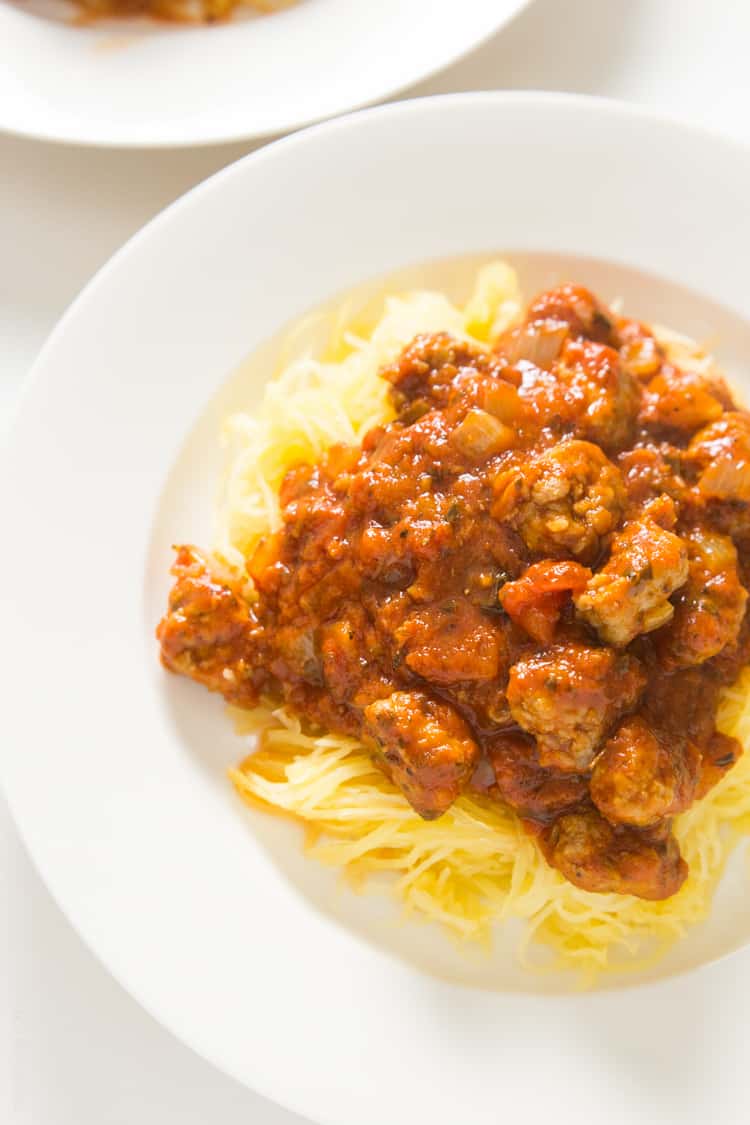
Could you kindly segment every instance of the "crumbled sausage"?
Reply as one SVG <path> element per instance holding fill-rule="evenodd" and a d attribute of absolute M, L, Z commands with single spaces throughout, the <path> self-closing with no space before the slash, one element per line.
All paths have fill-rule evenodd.
<path fill-rule="evenodd" d="M 610 822 L 648 827 L 689 808 L 694 798 L 701 757 L 696 747 L 691 743 L 671 738 L 646 722 L 641 716 L 633 716 L 623 721 L 597 758 L 593 768 L 590 786 L 592 799 L 599 810 Z"/>
<path fill-rule="evenodd" d="M 555 558 L 574 557 L 585 564 L 594 561 L 602 551 L 607 538 L 617 527 L 623 514 L 624 490 L 619 472 L 598 447 L 588 442 L 572 440 L 562 443 L 543 453 L 526 465 L 501 471 L 493 485 L 496 497 L 491 513 L 499 520 L 506 520 L 516 527 L 531 552 Z"/>
<path fill-rule="evenodd" d="M 537 739 L 541 765 L 574 772 L 588 768 L 601 742 L 618 718 L 634 708 L 645 682 L 645 675 L 638 661 L 628 654 L 619 654 L 608 648 L 593 648 L 577 642 L 557 645 L 519 661 L 510 670 L 508 698 L 512 715 L 518 724 Z"/>
<path fill-rule="evenodd" d="M 671 620 L 675 608 L 668 599 L 686 582 L 688 575 L 688 547 L 680 537 L 662 527 L 647 514 L 627 523 L 613 538 L 610 557 L 605 566 L 591 577 L 584 591 L 575 598 L 576 607 L 581 617 L 596 630 L 604 642 L 623 648 L 639 634 L 653 631 Z"/>
<path fill-rule="evenodd" d="M 441 815 L 453 803 L 471 773 L 478 755 L 478 748 L 467 725 L 452 707 L 420 692 L 396 692 L 388 697 L 374 702 L 365 709 L 363 733 L 376 747 L 388 771 L 417 812 L 426 820 Z"/>
<path fill-rule="evenodd" d="M 629 827 L 613 827 L 595 808 L 583 808 L 562 815 L 542 834 L 541 845 L 548 862 L 559 870 L 570 882 L 584 890 L 605 893 L 631 894 L 648 900 L 662 900 L 676 893 L 687 876 L 687 865 L 681 855 L 676 841 L 669 831 L 654 835 Z"/>
<path fill-rule="evenodd" d="M 261 656 L 262 631 L 241 591 L 241 583 L 214 559 L 191 546 L 180 546 L 172 571 L 176 579 L 169 596 L 168 612 L 157 629 L 163 664 L 171 670 L 191 677 L 235 703 L 254 706 L 258 697 L 258 666 Z"/>
<path fill-rule="evenodd" d="M 744 618 L 748 595 L 739 578 L 737 552 L 731 538 L 703 528 L 694 528 L 686 535 L 689 557 L 688 580 L 675 596 L 675 610 L 673 620 L 660 631 L 657 638 L 660 659 L 671 668 L 702 664 L 736 641 Z"/>

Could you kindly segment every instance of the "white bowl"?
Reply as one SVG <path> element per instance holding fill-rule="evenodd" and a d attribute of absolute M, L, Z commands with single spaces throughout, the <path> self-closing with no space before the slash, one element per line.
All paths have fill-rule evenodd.
<path fill-rule="evenodd" d="M 175 146 L 207 144 L 275 134 L 385 98 L 458 59 L 507 23 L 529 0 L 320 0 L 297 0 L 295 6 L 264 17 L 241 11 L 228 23 L 209 26 L 178 26 L 143 20 L 110 20 L 74 27 L 75 7 L 64 0 L 0 0 L 0 129 L 43 139 L 104 146 Z"/>
<path fill-rule="evenodd" d="M 533 1089 L 538 1103 L 554 1113 L 562 1086 L 585 1086 L 582 1113 L 618 1078 L 589 1057 L 611 1033 L 643 1035 L 643 1006 L 624 991 L 577 999 L 567 978 L 531 975 L 517 967 L 510 933 L 491 956 L 463 956 L 427 925 L 401 924 L 387 898 L 354 895 L 302 854 L 294 828 L 241 807 L 223 774 L 242 752 L 216 699 L 159 669 L 153 631 L 167 592 L 170 542 L 207 539 L 218 464 L 217 429 L 226 410 L 259 394 L 275 334 L 291 319 L 349 287 L 425 262 L 413 275 L 450 284 L 455 272 L 437 260 L 501 252 L 517 263 L 528 289 L 568 276 L 625 300 L 629 310 L 717 340 L 717 353 L 735 380 L 748 386 L 750 273 L 750 152 L 720 138 L 606 102 L 547 95 L 470 95 L 394 105 L 329 123 L 266 148 L 218 175 L 170 208 L 114 257 L 65 315 L 35 366 L 2 465 L 5 547 L 0 564 L 2 600 L 3 772 L 11 809 L 44 879 L 86 942 L 145 1007 L 195 1049 L 238 1078 L 314 1119 L 343 1125 L 406 1121 L 493 1123 Z M 711 917 L 655 968 L 624 981 L 658 981 L 737 949 L 750 940 L 750 907 L 741 863 L 726 876 Z M 665 981 L 648 1009 L 651 1030 L 674 1009 L 678 981 Z"/>

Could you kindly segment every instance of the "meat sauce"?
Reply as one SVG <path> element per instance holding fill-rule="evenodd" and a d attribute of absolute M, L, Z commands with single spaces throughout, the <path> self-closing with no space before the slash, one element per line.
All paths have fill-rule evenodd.
<path fill-rule="evenodd" d="M 311 727 L 358 736 L 421 817 L 440 817 L 464 790 L 505 802 L 520 814 L 550 864 L 583 889 L 663 899 L 678 891 L 688 872 L 671 829 L 671 819 L 704 795 L 741 755 L 739 744 L 714 730 L 718 695 L 750 657 L 746 584 L 750 569 L 750 416 L 736 406 L 723 380 L 676 369 L 645 325 L 617 317 L 582 287 L 564 286 L 532 301 L 524 322 L 484 350 L 442 334 L 417 337 L 381 375 L 389 381 L 397 419 L 369 431 L 360 447 L 333 446 L 319 463 L 291 468 L 281 487 L 282 529 L 262 540 L 246 565 L 255 595 L 247 599 L 242 580 L 193 547 L 179 547 L 168 609 L 158 631 L 164 665 L 249 708 L 262 697 L 283 701 Z"/>

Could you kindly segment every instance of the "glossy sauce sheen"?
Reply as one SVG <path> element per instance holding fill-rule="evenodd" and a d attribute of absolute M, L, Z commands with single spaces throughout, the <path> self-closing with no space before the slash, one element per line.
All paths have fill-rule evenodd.
<path fill-rule="evenodd" d="M 529 306 L 525 322 L 484 351 L 441 334 L 416 338 L 382 374 L 391 384 L 398 419 L 367 434 L 360 448 L 334 446 L 318 464 L 292 468 L 281 487 L 282 530 L 262 541 L 246 565 L 258 597 L 249 605 L 236 578 L 192 547 L 179 548 L 168 612 L 159 627 L 163 662 L 245 707 L 264 696 L 284 701 L 312 727 L 359 736 L 420 815 L 438 818 L 466 788 L 508 803 L 524 818 L 550 864 L 583 889 L 665 898 L 678 890 L 688 872 L 671 830 L 671 819 L 703 795 L 740 755 L 740 746 L 713 728 L 718 694 L 749 658 L 745 580 L 750 562 L 750 423 L 720 379 L 677 370 L 644 325 L 615 317 L 585 289 L 570 285 L 540 296 Z"/>

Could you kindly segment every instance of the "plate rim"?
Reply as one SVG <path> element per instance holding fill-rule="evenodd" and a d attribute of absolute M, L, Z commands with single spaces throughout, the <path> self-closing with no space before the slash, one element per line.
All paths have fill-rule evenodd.
<path fill-rule="evenodd" d="M 55 144 L 119 151 L 140 150 L 182 150 L 197 147 L 220 146 L 244 142 L 272 142 L 292 132 L 302 131 L 314 125 L 398 99 L 403 100 L 411 88 L 440 74 L 486 44 L 513 23 L 535 0 L 507 0 L 508 10 L 454 50 L 441 51 L 438 58 L 428 60 L 416 67 L 409 78 L 386 83 L 377 91 L 363 98 L 344 99 L 329 112 L 290 114 L 273 127 L 215 128 L 198 132 L 188 140 L 170 134 L 168 130 L 162 135 L 139 138 L 135 135 L 116 138 L 95 131 L 82 134 L 70 128 L 29 128 L 4 115 L 0 103 L 0 134 Z M 427 95 L 412 100 L 423 100 Z"/>

